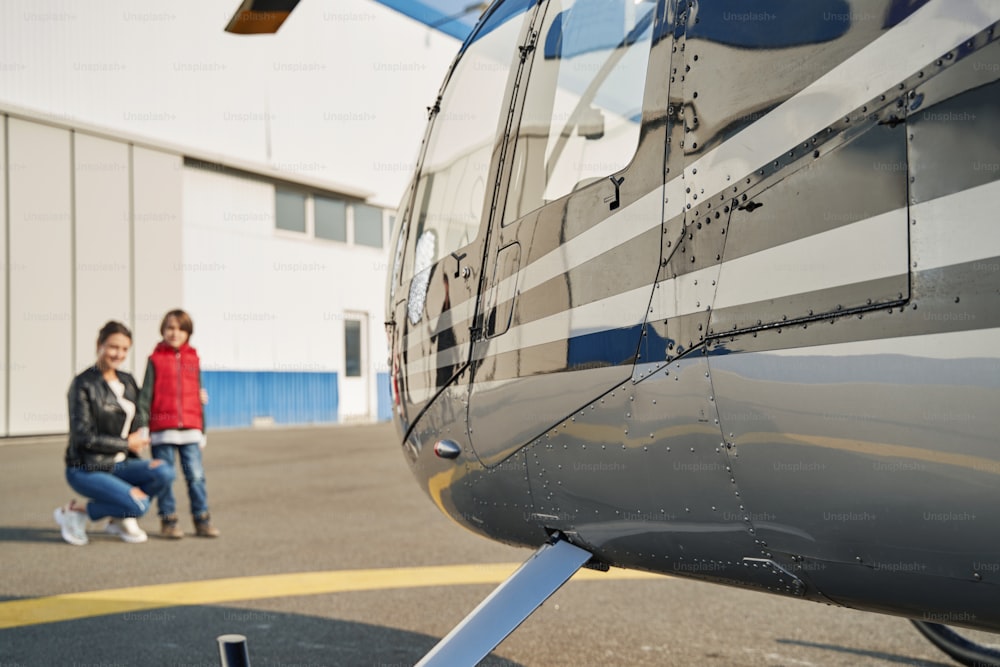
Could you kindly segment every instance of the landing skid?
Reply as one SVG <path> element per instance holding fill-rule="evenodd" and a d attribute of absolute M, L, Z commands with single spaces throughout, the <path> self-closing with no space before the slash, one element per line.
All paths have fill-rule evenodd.
<path fill-rule="evenodd" d="M 910 619 L 920 633 L 940 650 L 960 664 L 972 667 L 1000 667 L 1000 651 L 983 646 L 967 639 L 947 626 L 935 623 L 914 620 Z"/>
<path fill-rule="evenodd" d="M 487 655 L 592 557 L 589 552 L 557 538 L 541 547 L 525 563 L 497 588 L 419 662 L 416 667 L 472 667 Z"/>

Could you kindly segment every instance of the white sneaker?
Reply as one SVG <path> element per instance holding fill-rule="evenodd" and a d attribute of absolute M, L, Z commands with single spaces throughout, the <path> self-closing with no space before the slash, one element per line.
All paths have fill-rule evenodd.
<path fill-rule="evenodd" d="M 61 534 L 63 538 L 67 543 L 78 546 L 82 546 L 88 544 L 88 539 L 86 533 L 87 514 L 72 510 L 67 506 L 55 508 L 53 515 L 56 522 L 61 527 Z"/>
<path fill-rule="evenodd" d="M 135 518 L 129 517 L 118 519 L 112 518 L 105 528 L 105 532 L 110 534 L 117 535 L 124 541 L 130 543 L 140 543 L 145 542 L 148 538 L 147 533 L 140 528 Z"/>

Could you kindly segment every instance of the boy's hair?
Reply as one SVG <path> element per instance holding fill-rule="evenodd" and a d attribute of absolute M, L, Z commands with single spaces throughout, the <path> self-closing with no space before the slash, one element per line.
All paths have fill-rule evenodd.
<path fill-rule="evenodd" d="M 168 320 L 172 317 L 176 319 L 180 329 L 188 334 L 189 338 L 193 333 L 193 323 L 192 319 L 188 313 L 181 309 L 175 309 L 166 313 L 161 322 L 160 329 L 161 336 L 164 334 Z"/>
<path fill-rule="evenodd" d="M 111 335 L 118 334 L 124 334 L 131 342 L 132 334 L 127 326 L 117 321 L 107 321 L 107 323 L 100 329 L 97 341 L 97 346 L 100 347 Z"/>

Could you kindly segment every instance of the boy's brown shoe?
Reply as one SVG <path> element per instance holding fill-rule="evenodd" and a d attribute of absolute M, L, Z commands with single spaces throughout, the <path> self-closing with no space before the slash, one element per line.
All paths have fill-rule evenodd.
<path fill-rule="evenodd" d="M 220 535 L 220 531 L 212 525 L 210 515 L 205 514 L 200 516 L 196 516 L 194 520 L 196 531 L 196 535 L 202 537 L 217 537 Z"/>
<path fill-rule="evenodd" d="M 179 539 L 184 537 L 184 533 L 178 524 L 178 517 L 174 515 L 161 517 L 161 536 L 166 538 L 175 539 Z"/>

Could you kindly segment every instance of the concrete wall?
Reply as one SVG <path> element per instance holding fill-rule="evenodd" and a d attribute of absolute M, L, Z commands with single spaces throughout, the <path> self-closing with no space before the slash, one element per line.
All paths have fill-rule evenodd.
<path fill-rule="evenodd" d="M 7 314 L 9 357 L 8 430 L 19 433 L 44 433 L 64 429 L 66 422 L 65 388 L 73 369 L 73 306 L 72 145 L 70 132 L 11 118 L 7 124 L 8 134 L 8 275 L 9 302 Z"/>

